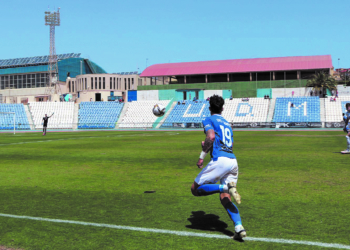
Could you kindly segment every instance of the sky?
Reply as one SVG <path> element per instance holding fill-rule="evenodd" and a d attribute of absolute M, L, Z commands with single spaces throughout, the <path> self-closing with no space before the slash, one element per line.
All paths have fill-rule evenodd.
<path fill-rule="evenodd" d="M 323 0 L 210 0 L 178 0 L 174 1 L 162 0 L 129 0 L 125 1 L 109 0 L 92 1 L 84 0 L 0 0 L 0 59 L 5 59 L 45 55 L 49 55 L 49 27 L 44 25 L 44 13 L 48 8 L 52 11 L 60 7 L 61 19 L 61 26 L 56 27 L 56 53 L 81 53 L 82 57 L 92 60 L 110 73 L 137 71 L 142 72 L 146 67 L 154 64 L 214 60 L 315 55 L 332 55 L 333 67 L 350 68 L 350 51 L 347 47 L 350 37 L 348 25 L 350 9 L 350 0 L 327 1 Z"/>

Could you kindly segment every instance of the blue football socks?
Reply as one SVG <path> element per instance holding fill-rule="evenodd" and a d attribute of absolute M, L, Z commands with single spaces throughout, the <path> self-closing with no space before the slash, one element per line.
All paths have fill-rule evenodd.
<path fill-rule="evenodd" d="M 227 185 L 213 184 L 203 184 L 205 185 L 201 185 L 197 190 L 197 194 L 198 192 L 199 196 L 204 196 L 213 194 L 217 193 L 221 193 L 226 192 L 227 188 Z"/>
<path fill-rule="evenodd" d="M 224 206 L 228 214 L 232 220 L 234 222 L 235 226 L 242 225 L 241 218 L 238 209 L 234 203 L 230 202 L 229 202 Z"/>

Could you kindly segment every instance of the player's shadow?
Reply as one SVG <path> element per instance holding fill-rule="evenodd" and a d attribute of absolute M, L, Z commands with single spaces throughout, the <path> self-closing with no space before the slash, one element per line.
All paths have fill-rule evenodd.
<path fill-rule="evenodd" d="M 209 231 L 215 231 L 220 232 L 230 237 L 234 235 L 233 231 L 227 230 L 228 225 L 224 222 L 218 219 L 220 218 L 220 217 L 214 214 L 207 214 L 203 211 L 193 211 L 191 216 L 187 219 L 192 224 L 190 225 L 186 225 L 187 228 Z"/>

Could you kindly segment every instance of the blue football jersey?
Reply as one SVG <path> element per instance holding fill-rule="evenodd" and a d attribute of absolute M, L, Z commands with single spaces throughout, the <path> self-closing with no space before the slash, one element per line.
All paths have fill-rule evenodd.
<path fill-rule="evenodd" d="M 347 122 L 350 118 L 350 112 L 347 111 L 344 115 L 343 119 L 346 124 L 347 124 Z"/>
<path fill-rule="evenodd" d="M 213 160 L 215 160 L 219 157 L 236 158 L 232 151 L 233 145 L 233 135 L 231 127 L 229 123 L 220 115 L 216 114 L 206 118 L 202 121 L 205 133 L 210 129 L 214 130 L 215 134 L 215 139 L 213 144 L 212 155 Z"/>

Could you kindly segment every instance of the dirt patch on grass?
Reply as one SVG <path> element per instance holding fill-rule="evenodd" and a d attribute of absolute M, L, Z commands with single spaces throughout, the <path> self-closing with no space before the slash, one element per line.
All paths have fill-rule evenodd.
<path fill-rule="evenodd" d="M 13 248 L 4 246 L 0 246 L 0 250 L 25 250 L 23 249 L 17 248 Z"/>

